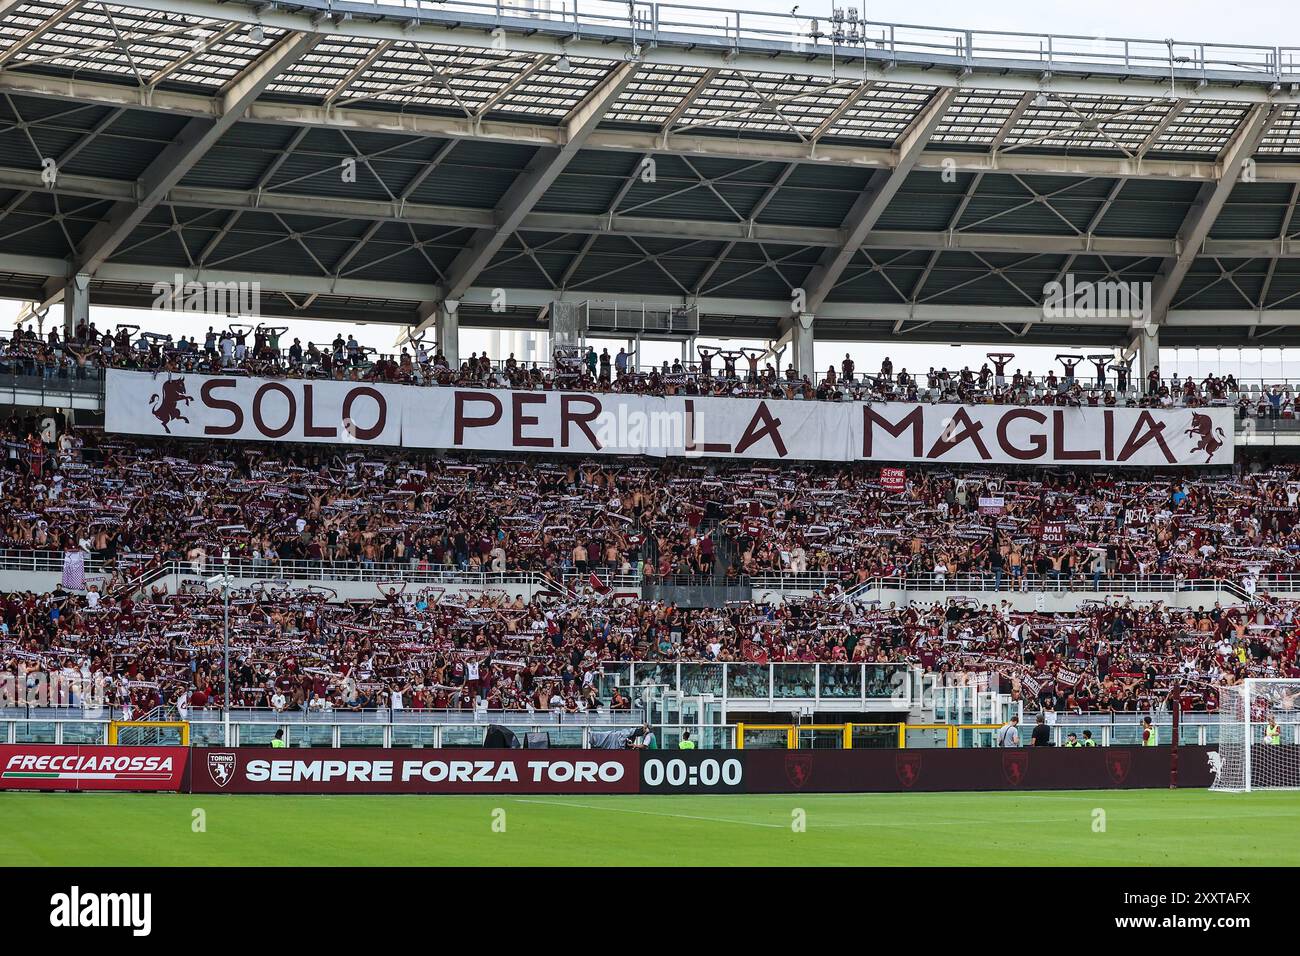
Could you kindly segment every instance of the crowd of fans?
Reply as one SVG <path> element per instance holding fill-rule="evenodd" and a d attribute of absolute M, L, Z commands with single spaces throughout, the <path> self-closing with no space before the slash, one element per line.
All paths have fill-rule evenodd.
<path fill-rule="evenodd" d="M 66 381 L 96 377 L 107 367 L 161 371 L 328 378 L 422 385 L 574 390 L 662 395 L 706 395 L 837 401 L 904 401 L 1085 406 L 1233 406 L 1242 418 L 1295 418 L 1296 396 L 1286 384 L 1252 392 L 1240 388 L 1232 375 L 1163 376 L 1157 366 L 1141 382 L 1133 379 L 1130 362 L 1110 354 L 1056 356 L 1063 369 L 1037 374 L 1013 366 L 1013 353 L 990 353 L 980 368 L 908 370 L 883 357 L 878 370 L 860 371 L 849 355 L 823 372 L 775 366 L 765 349 L 697 347 L 698 362 L 666 361 L 657 367 L 641 367 L 625 349 L 559 349 L 549 365 L 475 353 L 454 368 L 443 354 L 418 339 L 391 354 L 381 354 L 340 333 L 329 343 L 304 343 L 285 327 L 233 324 L 221 330 L 211 326 L 203 339 L 142 331 L 126 324 L 104 333 L 84 322 L 65 340 L 56 326 L 43 336 L 29 326 L 0 341 L 0 371 Z"/>
<path fill-rule="evenodd" d="M 1300 569 L 1300 470 L 1291 465 L 1180 473 L 959 467 L 907 469 L 902 486 L 885 486 L 879 465 L 785 466 L 728 461 L 623 461 L 482 455 L 467 459 L 318 445 L 301 447 L 135 439 L 89 430 L 65 430 L 51 443 L 18 419 L 0 426 L 5 457 L 0 476 L 0 550 L 82 552 L 96 565 L 129 577 L 166 562 L 189 562 L 200 574 L 222 556 L 266 566 L 270 577 L 281 562 L 384 571 L 532 571 L 562 579 L 617 574 L 656 579 L 688 575 L 726 584 L 760 575 L 818 573 L 843 585 L 924 575 L 939 586 L 979 577 L 985 588 L 1098 588 L 1111 575 L 1160 576 L 1163 589 L 1202 577 L 1229 580 L 1248 594 Z"/>
<path fill-rule="evenodd" d="M 1186 610 L 1114 599 L 1067 613 L 1037 613 L 961 600 L 904 607 L 858 602 L 840 588 L 779 604 L 739 602 L 715 609 L 687 609 L 656 601 L 616 601 L 595 593 L 540 593 L 530 601 L 500 593 L 448 594 L 437 588 L 378 587 L 373 600 L 334 601 L 327 588 L 252 587 L 230 593 L 193 584 L 172 595 L 157 586 L 142 594 L 53 593 L 0 595 L 0 672 L 12 675 L 25 704 L 101 704 L 138 716 L 165 704 L 186 712 L 221 707 L 224 694 L 222 636 L 228 597 L 232 705 L 288 712 L 374 709 L 605 713 L 634 706 L 626 662 L 682 663 L 682 691 L 723 693 L 722 664 L 776 665 L 776 697 L 813 697 L 818 680 L 811 663 L 921 666 L 928 673 L 985 673 L 1026 707 L 1063 713 L 1145 712 L 1165 705 L 1172 682 L 1179 681 L 1186 709 L 1216 709 L 1214 686 L 1262 676 L 1299 677 L 1297 604 L 1260 599 L 1240 606 Z M 733 699 L 769 697 L 767 667 L 728 667 L 725 692 Z M 822 667 L 820 696 L 857 698 L 862 691 L 858 668 Z M 867 668 L 867 697 L 888 697 L 892 667 Z M 656 679 L 675 679 L 655 668 Z"/>
<path fill-rule="evenodd" d="M 17 674 L 17 688 L 45 687 L 52 676 L 102 682 L 116 707 L 143 714 L 159 705 L 210 708 L 226 698 L 220 671 L 224 608 L 221 592 L 194 584 L 173 595 L 138 574 L 173 561 L 210 574 L 224 555 L 274 570 L 283 561 L 306 561 L 325 569 L 386 569 L 373 599 L 338 602 L 330 589 L 263 585 L 231 595 L 232 704 L 278 709 L 373 709 L 599 712 L 631 706 L 601 675 L 624 661 L 690 662 L 692 691 L 721 692 L 722 671 L 706 663 L 781 664 L 782 697 L 811 696 L 815 672 L 798 664 L 872 664 L 883 697 L 889 665 L 915 664 L 930 672 L 990 672 L 1019 699 L 1061 712 L 1143 711 L 1161 703 L 1172 680 L 1186 683 L 1185 706 L 1214 708 L 1213 685 L 1252 676 L 1297 676 L 1297 606 L 1268 597 L 1269 576 L 1293 573 L 1300 558 L 1300 467 L 1244 462 L 1232 470 L 1178 472 L 958 467 L 907 469 L 897 485 L 874 464 L 798 466 L 720 460 L 621 461 L 487 455 L 464 458 L 331 447 L 134 439 L 81 428 L 43 435 L 35 419 L 0 422 L 0 550 L 81 554 L 95 565 L 89 589 L 0 595 L 0 673 Z M 1156 603 L 1099 602 L 1073 613 L 1028 613 L 962 600 L 904 607 L 860 602 L 857 585 L 924 575 L 930 584 L 959 579 L 967 589 L 1093 588 L 1114 575 L 1164 576 L 1152 589 L 1171 589 L 1197 577 L 1236 581 L 1241 605 L 1184 611 Z M 684 574 L 723 583 L 768 573 L 820 573 L 816 594 L 775 605 L 745 601 L 699 610 L 612 593 L 601 582 L 615 572 L 655 579 Z M 418 571 L 534 571 L 552 585 L 530 601 L 489 590 L 473 598 L 422 584 Z M 766 668 L 730 668 L 727 694 L 767 696 Z M 821 696 L 857 696 L 856 676 L 823 668 Z"/>

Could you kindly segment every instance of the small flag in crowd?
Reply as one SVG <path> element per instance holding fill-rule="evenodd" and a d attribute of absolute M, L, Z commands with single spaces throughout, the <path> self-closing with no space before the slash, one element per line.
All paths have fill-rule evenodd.
<path fill-rule="evenodd" d="M 595 572 L 591 572 L 589 576 L 589 585 L 599 594 L 606 594 L 612 589 L 601 580 Z"/>
<path fill-rule="evenodd" d="M 84 589 L 85 583 L 85 553 L 79 550 L 65 552 L 63 564 L 62 585 L 64 589 L 72 591 L 79 591 Z"/>

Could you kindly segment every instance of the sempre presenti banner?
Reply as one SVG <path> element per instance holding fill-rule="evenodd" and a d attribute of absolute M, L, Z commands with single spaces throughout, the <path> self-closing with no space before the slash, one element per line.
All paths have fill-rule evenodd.
<path fill-rule="evenodd" d="M 157 436 L 378 445 L 465 450 L 792 460 L 1031 464 L 1228 466 L 1233 460 L 1233 412 L 1227 408 L 1158 409 L 799 401 L 403 386 L 341 381 L 156 374 L 109 369 L 106 379 L 106 431 Z"/>

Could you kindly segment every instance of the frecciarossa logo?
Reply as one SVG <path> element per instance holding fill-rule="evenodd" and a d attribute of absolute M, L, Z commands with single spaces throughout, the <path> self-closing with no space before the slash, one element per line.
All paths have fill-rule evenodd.
<path fill-rule="evenodd" d="M 0 789 L 74 790 L 179 790 L 187 767 L 188 748 L 176 746 L 153 746 L 125 747 L 98 745 L 56 745 L 20 744 L 16 745 L 0 745 Z"/>

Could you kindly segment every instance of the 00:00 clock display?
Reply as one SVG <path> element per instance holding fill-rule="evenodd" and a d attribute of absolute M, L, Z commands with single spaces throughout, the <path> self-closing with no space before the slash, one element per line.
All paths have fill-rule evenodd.
<path fill-rule="evenodd" d="M 722 761 L 707 759 L 700 761 L 697 768 L 688 767 L 685 761 L 678 759 L 650 760 L 645 763 L 643 769 L 644 784 L 653 787 L 662 786 L 665 782 L 670 786 L 682 786 L 688 783 L 715 787 L 719 782 L 728 786 L 740 785 L 742 777 L 742 767 L 739 760 L 733 758 Z"/>

